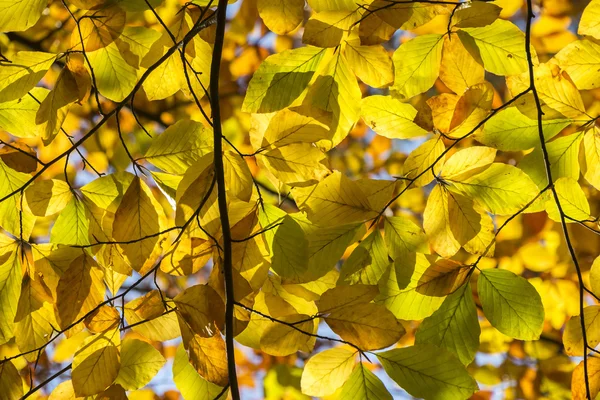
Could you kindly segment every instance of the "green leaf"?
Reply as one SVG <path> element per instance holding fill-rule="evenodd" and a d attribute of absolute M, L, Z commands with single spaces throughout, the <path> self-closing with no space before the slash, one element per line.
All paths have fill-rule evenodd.
<path fill-rule="evenodd" d="M 539 144 L 538 122 L 529 118 L 524 115 L 515 107 L 509 107 L 496 114 L 485 123 L 483 131 L 475 135 L 476 140 L 484 144 L 503 151 L 518 151 L 531 149 Z M 572 121 L 559 119 L 557 120 L 544 120 L 542 123 L 545 141 L 548 141 L 569 125 Z"/>
<path fill-rule="evenodd" d="M 362 363 L 357 364 L 352 373 L 342 388 L 337 398 L 341 400 L 345 399 L 372 400 L 392 400 L 392 396 L 386 388 L 382 381 Z"/>
<path fill-rule="evenodd" d="M 389 266 L 391 262 L 388 258 L 388 252 L 383 238 L 378 230 L 374 230 L 371 234 L 361 241 L 344 263 L 340 271 L 340 281 L 344 281 L 354 285 L 359 283 L 367 285 L 376 285 Z"/>
<path fill-rule="evenodd" d="M 566 177 L 578 180 L 580 173 L 579 155 L 580 151 L 580 144 L 584 135 L 579 133 L 575 133 L 567 136 L 560 137 L 546 144 L 546 148 L 551 169 L 552 177 L 555 182 L 560 178 Z M 522 159 L 518 166 L 522 170 L 523 170 L 540 189 L 545 187 L 548 183 L 548 179 L 546 173 L 543 153 L 539 144 L 534 150 Z"/>
<path fill-rule="evenodd" d="M 477 283 L 477 288 L 484 314 L 493 326 L 501 332 L 513 338 L 524 340 L 535 340 L 539 338 L 543 328 L 544 316 L 544 310 L 540 296 L 534 287 L 525 279 L 507 270 L 497 269 L 486 269 L 481 271 Z"/>
<path fill-rule="evenodd" d="M 429 343 L 443 347 L 455 354 L 464 365 L 470 364 L 474 359 L 479 346 L 480 329 L 476 306 L 469 285 L 465 284 L 461 289 L 448 296 L 440 308 L 422 322 L 415 335 L 415 344 Z"/>
<path fill-rule="evenodd" d="M 163 366 L 166 361 L 159 351 L 154 348 L 151 344 L 137 339 L 127 339 L 122 342 L 120 353 L 121 361 L 121 365 L 115 382 L 127 390 L 136 390 L 148 384 Z"/>
<path fill-rule="evenodd" d="M 416 320 L 425 318 L 429 316 L 440 307 L 449 291 L 448 285 L 452 280 L 455 271 L 436 267 L 425 255 L 418 253 L 413 253 L 408 256 L 398 258 L 395 263 L 395 270 L 389 270 L 381 279 L 379 283 L 379 294 L 375 301 L 384 304 L 398 319 L 407 320 Z"/>
<path fill-rule="evenodd" d="M 272 55 L 262 62 L 259 68 L 254 74 L 248 87 L 242 108 L 243 112 L 253 112 L 266 113 L 280 110 L 290 105 L 306 88 L 317 68 L 326 50 L 314 47 L 302 47 Z"/>
<path fill-rule="evenodd" d="M 443 43 L 444 36 L 439 34 L 429 34 L 418 36 L 405 43 L 400 46 L 393 56 L 395 71 L 395 82 L 391 89 L 396 92 L 403 98 L 409 98 L 429 90 L 433 85 L 438 76 L 441 62 Z"/>
<path fill-rule="evenodd" d="M 515 25 L 509 21 L 500 19 L 495 21 L 490 25 L 484 27 L 470 28 L 464 28 L 458 31 L 458 36 L 465 47 L 476 60 L 481 60 L 486 70 L 497 75 L 513 75 L 518 74 L 527 70 L 527 58 L 525 50 L 525 34 Z M 537 60 L 537 56 L 535 56 L 534 61 Z"/>
<path fill-rule="evenodd" d="M 400 348 L 376 354 L 388 375 L 410 394 L 416 397 L 427 399 L 462 400 L 468 398 L 479 388 L 476 381 L 470 376 L 465 368 L 453 354 L 444 349 L 431 344 L 418 344 L 410 347 Z"/>

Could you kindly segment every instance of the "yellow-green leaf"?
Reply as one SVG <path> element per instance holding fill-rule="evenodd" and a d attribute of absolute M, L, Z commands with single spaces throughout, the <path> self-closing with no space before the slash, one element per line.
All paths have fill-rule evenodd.
<path fill-rule="evenodd" d="M 538 339 L 542 331 L 544 319 L 544 310 L 540 296 L 534 287 L 524 278 L 516 275 L 511 271 L 499 269 L 486 269 L 481 271 L 477 283 L 477 288 L 485 316 L 496 329 L 513 338 L 524 340 L 534 340 Z"/>
<path fill-rule="evenodd" d="M 415 337 L 415 344 L 427 343 L 434 344 L 445 348 L 456 355 L 464 365 L 471 364 L 479 347 L 480 328 L 477 313 L 477 309 L 471 292 L 470 285 L 467 284 L 449 296 L 448 296 L 440 308 L 422 322 L 417 331 Z"/>
<path fill-rule="evenodd" d="M 453 354 L 444 349 L 431 344 L 418 344 L 413 346 L 390 350 L 386 352 L 376 354 L 388 375 L 410 394 L 419 398 L 434 399 L 462 400 L 471 396 L 478 388 L 476 381 L 470 376 L 465 368 Z"/>
<path fill-rule="evenodd" d="M 304 47 L 288 50 L 271 56 L 262 62 L 249 84 L 242 108 L 243 112 L 257 112 L 264 113 L 277 111 L 291 104 L 306 88 L 317 68 L 325 52 L 322 48 L 311 47 Z"/>
<path fill-rule="evenodd" d="M 120 353 L 120 357 L 121 365 L 115 382 L 127 390 L 136 390 L 148 384 L 163 366 L 166 361 L 159 351 L 154 348 L 151 344 L 137 339 L 127 339 L 122 342 Z"/>
<path fill-rule="evenodd" d="M 403 44 L 396 51 L 393 56 L 395 71 L 395 82 L 391 89 L 397 93 L 403 98 L 410 98 L 416 95 L 424 92 L 431 88 L 438 76 L 442 57 L 443 40 L 444 36 L 439 34 L 429 34 L 418 36 Z"/>
<path fill-rule="evenodd" d="M 310 358 L 306 363 L 302 375 L 301 384 L 302 392 L 310 396 L 326 396 L 332 394 L 345 383 L 351 374 L 355 364 L 356 350 L 344 347 L 337 347 L 320 352 Z"/>

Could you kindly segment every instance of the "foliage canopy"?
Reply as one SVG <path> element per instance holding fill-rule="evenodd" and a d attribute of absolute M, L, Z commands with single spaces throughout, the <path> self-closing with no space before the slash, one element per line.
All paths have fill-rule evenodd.
<path fill-rule="evenodd" d="M 600 390 L 600 240 L 600 123 L 600 0 L 497 0 L 493 1 L 387 0 L 0 0 L 0 398 L 9 400 L 32 397 L 52 399 L 216 399 L 263 398 L 390 399 L 407 395 L 428 399 L 486 398 L 496 393 L 508 398 L 596 398 Z"/>

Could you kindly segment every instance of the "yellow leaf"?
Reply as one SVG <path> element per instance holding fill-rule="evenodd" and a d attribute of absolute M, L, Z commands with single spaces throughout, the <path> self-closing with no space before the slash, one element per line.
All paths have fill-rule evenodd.
<path fill-rule="evenodd" d="M 115 307 L 104 305 L 97 309 L 84 320 L 85 325 L 91 332 L 96 333 L 101 333 L 106 331 L 115 329 L 121 321 L 119 312 Z"/>
<path fill-rule="evenodd" d="M 357 346 L 362 350 L 378 350 L 393 345 L 405 334 L 405 330 L 392 313 L 381 304 L 367 303 L 361 303 L 338 308 L 324 315 L 325 320 L 332 330 L 344 340 Z"/>
<path fill-rule="evenodd" d="M 581 326 L 581 316 L 572 316 L 565 326 L 562 339 L 567 354 L 573 356 L 581 356 L 585 353 L 589 352 L 584 343 Z M 600 342 L 600 306 L 592 305 L 584 308 L 584 318 L 587 344 L 594 349 Z"/>
<path fill-rule="evenodd" d="M 59 180 L 45 180 L 38 181 L 28 187 L 25 193 L 26 205 L 34 215 L 42 217 L 51 215 L 61 211 L 69 202 L 73 195 L 69 186 L 65 181 Z"/>
<path fill-rule="evenodd" d="M 308 353 L 312 352 L 316 342 L 316 337 L 312 336 L 317 332 L 318 319 L 311 319 L 310 315 L 300 314 L 279 317 L 278 320 L 283 322 L 275 322 L 264 329 L 260 338 L 260 349 L 268 354 L 276 356 L 287 356 L 295 353 L 301 351 Z M 286 324 L 293 324 L 294 328 Z"/>
<path fill-rule="evenodd" d="M 210 241 L 198 238 L 190 237 L 184 234 L 180 239 L 172 244 L 171 248 L 167 250 L 160 264 L 160 269 L 167 274 L 178 276 L 185 276 L 194 274 L 207 264 L 212 255 L 214 245 Z"/>
<path fill-rule="evenodd" d="M 388 248 L 390 257 L 395 260 L 405 257 L 414 252 L 428 253 L 427 238 L 421 228 L 411 221 L 402 217 L 387 217 L 385 220 L 385 241 Z"/>
<path fill-rule="evenodd" d="M 587 89 L 594 89 L 598 87 L 598 83 L 596 77 L 597 69 L 600 68 L 600 45 L 590 40 L 579 40 L 569 44 L 560 50 L 560 52 L 553 57 L 561 68 L 566 71 L 578 89 L 582 90 Z"/>
<path fill-rule="evenodd" d="M 591 398 L 596 398 L 600 390 L 600 359 L 593 357 L 588 357 L 587 362 L 587 367 L 586 369 L 584 366 L 584 361 L 581 361 L 573 371 L 571 383 L 572 397 L 573 400 L 583 400 L 587 399 L 587 391 L 585 382 L 589 382 L 589 386 Z"/>
<path fill-rule="evenodd" d="M 182 334 L 183 343 L 188 353 L 191 364 L 195 367 L 197 372 L 206 380 L 219 386 L 225 386 L 228 382 L 227 355 L 223 338 L 219 333 L 211 337 L 203 337 L 192 332 L 186 323 L 180 319 L 180 326 Z"/>
<path fill-rule="evenodd" d="M 191 331 L 195 334 L 205 337 L 212 337 L 224 328 L 224 318 L 225 308 L 222 299 L 214 289 L 207 285 L 194 285 L 186 289 L 175 297 L 173 300 L 177 307 L 177 315 L 184 320 Z"/>
<path fill-rule="evenodd" d="M 44 144 L 47 145 L 52 142 L 62 126 L 67 116 L 70 105 L 78 99 L 78 91 L 77 84 L 74 77 L 68 69 L 64 68 L 60 75 L 54 87 L 41 103 L 36 115 L 35 121 L 37 125 L 42 125 L 39 130 Z"/>
<path fill-rule="evenodd" d="M 23 383 L 18 371 L 14 364 L 10 361 L 4 361 L 0 366 L 0 390 L 3 397 L 7 400 L 17 400 L 22 398 L 23 394 Z"/>
<path fill-rule="evenodd" d="M 11 63 L 3 65 L 0 69 L 0 102 L 4 102 L 21 98 L 27 94 L 44 76 L 56 59 L 56 55 L 54 54 L 39 52 L 20 52 L 11 58 Z M 0 8 L 5 3 L 9 2 L 2 2 Z M 6 13 L 0 13 L 4 17 Z"/>
<path fill-rule="evenodd" d="M 405 139 L 427 135 L 426 131 L 415 123 L 414 120 L 417 114 L 417 110 L 410 104 L 401 102 L 390 96 L 384 96 L 377 95 L 367 97 L 361 101 L 361 115 L 366 124 L 377 133 L 383 136 L 393 139 Z"/>
<path fill-rule="evenodd" d="M 47 5 L 46 0 L 24 0 L 18 1 L 8 0 L 0 1 L 0 32 L 24 31 L 36 24 Z"/>
<path fill-rule="evenodd" d="M 226 151 L 223 156 L 225 176 L 225 182 L 227 182 L 227 191 L 235 197 L 246 202 L 249 202 L 252 195 L 253 185 L 253 178 L 247 163 L 238 153 L 231 151 Z"/>
<path fill-rule="evenodd" d="M 486 169 L 493 163 L 496 156 L 496 149 L 482 146 L 475 146 L 459 150 L 450 157 L 444 164 L 439 174 L 442 179 L 459 180 L 463 180 L 482 172 Z"/>
<path fill-rule="evenodd" d="M 484 82 L 484 76 L 485 72 L 483 66 L 476 61 L 471 54 L 467 51 L 462 43 L 456 35 L 451 35 L 444 39 L 443 51 L 440 70 L 440 79 L 446 86 L 456 93 L 460 95 L 466 91 L 471 86 Z"/>
<path fill-rule="evenodd" d="M 486 121 L 483 131 L 475 134 L 476 140 L 486 145 L 505 151 L 514 151 L 527 150 L 539 145 L 540 140 L 537 120 L 531 119 L 521 113 L 517 107 L 509 107 L 499 112 Z M 554 120 L 543 120 L 542 122 L 544 137 L 547 141 L 551 139 L 570 124 L 570 120 L 558 119 Z"/>
<path fill-rule="evenodd" d="M 53 332 L 56 325 L 54 314 L 53 301 L 50 291 L 39 277 L 34 281 L 27 275 L 23 278 L 21 293 L 17 309 L 17 313 L 14 319 L 15 325 L 15 339 L 20 351 L 25 352 L 31 351 L 44 345 Z M 28 361 L 34 362 L 39 356 L 34 352 L 25 356 Z"/>
<path fill-rule="evenodd" d="M 519 28 L 510 21 L 502 20 L 496 20 L 491 24 L 485 27 L 469 28 L 464 28 L 458 31 L 458 36 L 465 47 L 477 61 L 482 62 L 486 70 L 497 75 L 513 75 L 521 73 L 527 70 L 527 60 L 525 52 L 525 35 Z M 538 60 L 535 56 L 534 61 Z"/>
<path fill-rule="evenodd" d="M 404 177 L 415 180 L 413 184 L 417 187 L 421 187 L 430 183 L 434 178 L 433 170 L 437 167 L 439 173 L 440 166 L 443 165 L 445 157 L 441 157 L 446 147 L 440 137 L 428 140 L 411 152 L 405 161 L 403 167 Z M 428 168 L 437 162 L 433 168 Z M 417 178 L 420 174 L 421 176 Z"/>
<path fill-rule="evenodd" d="M 560 113 L 566 117 L 574 119 L 580 119 L 585 118 L 585 107 L 580 93 L 575 85 L 566 71 L 562 71 L 558 65 L 554 64 L 538 64 L 534 69 L 535 84 L 540 98 L 545 104 L 546 108 Z M 522 74 L 513 76 L 507 78 L 507 85 L 514 96 L 529 87 L 529 77 L 527 72 Z"/>
<path fill-rule="evenodd" d="M 590 274 L 590 278 L 589 276 L 592 292 L 593 290 L 594 294 L 600 294 L 600 257 L 596 257 L 591 267 Z"/>
<path fill-rule="evenodd" d="M 163 366 L 166 361 L 159 351 L 155 349 L 152 345 L 143 341 L 135 339 L 127 339 L 122 342 L 120 351 L 121 365 L 115 382 L 127 390 L 136 390 L 148 384 Z"/>
<path fill-rule="evenodd" d="M 359 118 L 360 108 L 360 101 L 362 94 L 355 75 L 352 71 L 344 54 L 340 51 L 329 49 L 327 53 L 327 59 L 314 82 L 309 89 L 302 105 L 309 108 L 316 107 L 323 111 L 332 113 L 332 121 L 330 128 L 333 139 L 320 141 L 317 146 L 325 150 L 329 150 L 340 143 L 348 134 Z"/>
<path fill-rule="evenodd" d="M 125 304 L 125 317 L 129 325 L 136 324 L 131 329 L 150 340 L 155 341 L 164 341 L 173 339 L 181 335 L 176 314 L 172 313 L 166 314 L 166 309 L 160 294 L 158 290 L 154 290 Z"/>
<path fill-rule="evenodd" d="M 331 124 L 331 114 L 326 112 L 321 112 L 317 109 L 308 109 L 301 107 L 283 109 L 273 116 L 268 125 L 263 138 L 261 148 L 265 148 L 271 145 L 280 147 L 294 143 L 313 143 L 331 138 L 331 134 L 328 125 Z"/>
<path fill-rule="evenodd" d="M 18 192 L 0 203 L 0 226 L 5 230 L 16 237 L 21 237 L 27 241 L 32 231 L 35 221 L 35 217 L 29 214 L 21 212 L 21 196 Z M 7 196 L 25 187 L 26 183 L 31 179 L 30 175 L 16 171 L 9 167 L 0 159 L 0 196 Z"/>
<path fill-rule="evenodd" d="M 590 219 L 590 207 L 584 191 L 576 180 L 570 177 L 564 177 L 556 180 L 554 185 L 561 207 L 563 214 L 567 217 L 565 222 L 569 222 L 584 221 Z M 561 216 L 553 196 L 547 203 L 547 210 L 549 218 L 557 222 L 562 222 Z"/>
<path fill-rule="evenodd" d="M 162 231 L 162 221 L 164 215 L 161 207 L 146 184 L 141 181 L 139 177 L 135 177 L 125 193 L 115 214 L 113 225 L 113 236 L 116 241 L 123 242 L 135 240 L 138 242 L 127 244 L 119 244 L 127 261 L 137 271 L 143 271 L 153 265 L 161 250 L 160 238 L 156 234 Z"/>
<path fill-rule="evenodd" d="M 83 254 L 72 261 L 68 268 L 60 278 L 57 288 L 57 298 L 56 302 L 57 312 L 57 321 L 63 330 L 92 310 L 103 301 L 105 292 L 102 270 L 98 266 L 95 260 L 87 254 Z"/>
<path fill-rule="evenodd" d="M 351 349 L 344 347 L 338 347 L 326 350 L 310 358 L 306 363 L 302 374 L 301 383 L 302 392 L 307 395 L 320 397 L 332 394 L 345 383 L 351 374 L 355 364 L 356 350 Z"/>
<path fill-rule="evenodd" d="M 339 45 L 344 37 L 350 30 L 352 26 L 358 19 L 357 13 L 349 13 L 345 11 L 333 10 L 329 11 L 324 11 L 313 15 L 307 22 L 304 28 L 304 32 L 301 40 L 305 44 L 321 47 L 335 47 Z"/>
<path fill-rule="evenodd" d="M 183 72 L 183 65 L 179 52 L 174 52 L 170 57 L 151 72 L 147 79 L 143 82 L 143 87 L 149 100 L 161 100 L 171 96 L 178 92 L 181 88 L 186 86 L 187 82 Z M 164 50 L 165 54 L 167 50 L 165 46 Z"/>
<path fill-rule="evenodd" d="M 389 270 L 382 278 L 379 283 L 379 294 L 375 301 L 384 304 L 398 319 L 411 320 L 422 319 L 431 315 L 443 302 L 445 297 L 456 282 L 456 272 L 461 270 L 452 265 L 448 268 L 442 265 L 436 266 L 434 262 L 435 258 L 430 258 L 420 253 L 413 253 L 408 257 L 399 258 L 395 263 L 395 270 Z M 440 292 L 436 289 L 439 282 L 446 283 L 440 287 Z"/>
<path fill-rule="evenodd" d="M 0 343 L 4 344 L 10 340 L 14 335 L 14 321 L 17 311 L 17 307 L 21 291 L 22 276 L 21 255 L 16 247 L 10 254 L 3 254 L 0 258 L 0 327 Z"/>
<path fill-rule="evenodd" d="M 124 100 L 132 91 L 137 81 L 137 72 L 136 67 L 131 65 L 125 54 L 122 53 L 116 42 L 112 42 L 106 46 L 94 51 L 86 52 L 87 56 L 95 75 L 97 87 L 101 94 L 111 100 L 116 102 Z"/>
<path fill-rule="evenodd" d="M 596 0 L 591 0 L 584 10 L 579 23 L 578 32 L 581 35 L 589 35 L 595 37 L 596 39 L 600 39 L 600 1 Z"/>
<path fill-rule="evenodd" d="M 103 6 L 100 10 L 91 10 L 85 13 L 80 22 L 77 28 L 73 30 L 71 37 L 71 46 L 80 48 L 82 46 L 87 51 L 91 52 L 107 46 L 120 36 L 124 28 L 126 21 L 126 14 L 124 10 L 116 4 Z"/>
<path fill-rule="evenodd" d="M 461 245 L 455 237 L 451 228 L 451 223 L 449 207 L 449 195 L 447 190 L 441 185 L 436 185 L 430 194 L 427 203 L 423 216 L 423 227 L 429 238 L 432 248 L 439 254 L 444 257 L 451 257 L 459 251 Z"/>
<path fill-rule="evenodd" d="M 395 82 L 391 89 L 396 92 L 403 98 L 410 98 L 426 91 L 432 87 L 439 73 L 442 55 L 443 41 L 444 36 L 437 34 L 429 34 L 418 36 L 403 44 L 396 51 L 393 56 L 395 71 Z"/>
<path fill-rule="evenodd" d="M 227 390 L 218 398 L 219 394 L 222 393 L 222 388 L 206 380 L 200 375 L 190 363 L 183 345 L 179 345 L 177 349 L 173 366 L 173 379 L 175 384 L 181 393 L 182 397 L 186 400 L 209 400 L 224 399 L 227 395 Z"/>
<path fill-rule="evenodd" d="M 304 0 L 258 0 L 257 5 L 259 14 L 265 24 L 270 30 L 279 35 L 284 35 L 289 33 L 296 29 L 301 23 L 304 17 Z"/>
<path fill-rule="evenodd" d="M 119 348 L 120 344 L 120 334 L 118 330 L 107 332 L 103 334 L 88 337 L 74 356 L 71 375 L 74 391 L 77 397 L 89 396 L 100 393 L 109 387 L 117 377 L 120 366 Z"/>
<path fill-rule="evenodd" d="M 394 80 L 393 64 L 390 56 L 387 50 L 382 45 L 368 46 L 362 46 L 358 40 L 354 41 L 347 41 L 344 50 L 346 58 L 349 64 L 358 77 L 365 83 L 375 88 L 381 88 L 389 86 Z"/>
<path fill-rule="evenodd" d="M 579 162 L 584 178 L 593 186 L 597 189 L 600 188 L 600 132 L 597 127 L 586 132 L 585 132 L 583 140 L 583 150 L 579 154 Z"/>
<path fill-rule="evenodd" d="M 212 152 L 212 133 L 201 124 L 195 121 L 187 120 L 182 120 L 170 126 L 162 133 L 153 139 L 150 147 L 146 152 L 144 158 L 160 169 L 173 174 L 183 174 L 193 164 L 206 154 Z"/>
<path fill-rule="evenodd" d="M 490 3 L 474 2 L 475 3 L 470 3 L 465 7 L 459 8 L 454 14 L 452 21 L 452 25 L 460 28 L 475 27 L 480 27 L 488 25 L 494 22 L 499 16 L 502 9 L 498 6 Z"/>
<path fill-rule="evenodd" d="M 376 216 L 377 212 L 372 210 L 368 199 L 355 182 L 352 181 L 344 175 L 339 172 L 335 172 L 315 186 L 306 188 L 296 188 L 293 193 L 301 210 L 307 212 L 309 220 L 321 226 L 331 226 L 344 224 L 356 221 L 364 221 Z"/>
<path fill-rule="evenodd" d="M 330 171 L 324 163 L 326 159 L 326 155 L 316 147 L 308 143 L 294 143 L 282 147 L 278 147 L 260 154 L 260 158 L 274 176 L 282 182 L 287 184 L 293 187 L 298 186 L 302 187 L 312 185 L 322 180 Z"/>

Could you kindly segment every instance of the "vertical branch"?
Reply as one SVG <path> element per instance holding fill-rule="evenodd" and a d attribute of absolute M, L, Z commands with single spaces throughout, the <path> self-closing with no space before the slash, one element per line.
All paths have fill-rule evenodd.
<path fill-rule="evenodd" d="M 233 330 L 234 318 L 234 308 L 235 302 L 233 290 L 232 242 L 227 205 L 223 156 L 223 147 L 222 142 L 223 138 L 219 99 L 219 76 L 225 31 L 226 15 L 228 0 L 219 0 L 217 10 L 216 35 L 211 65 L 210 86 L 210 92 L 213 121 L 214 143 L 214 164 L 217 188 L 219 213 L 223 236 L 223 264 L 226 298 L 225 325 L 226 346 L 230 389 L 232 398 L 236 400 L 240 400 L 236 371 Z"/>
<path fill-rule="evenodd" d="M 580 266 L 568 231 L 566 216 L 561 205 L 552 177 L 551 166 L 543 132 L 542 118 L 543 114 L 542 107 L 538 92 L 535 84 L 533 58 L 531 52 L 531 29 L 532 21 L 534 17 L 532 5 L 532 0 L 527 0 L 526 36 L 525 41 L 529 75 L 529 88 L 532 92 L 537 110 L 537 121 L 538 131 L 548 184 L 559 212 L 563 233 L 570 255 L 575 267 L 578 279 L 579 289 L 579 299 L 580 319 L 582 334 L 582 338 L 584 343 L 583 356 L 584 380 L 587 399 L 592 399 L 591 395 L 588 371 L 588 345 L 585 321 L 584 308 L 585 304 L 584 300 L 585 288 Z"/>

